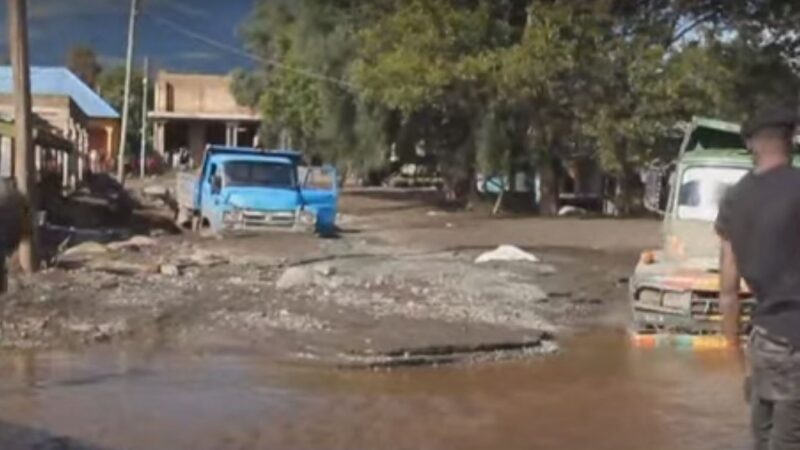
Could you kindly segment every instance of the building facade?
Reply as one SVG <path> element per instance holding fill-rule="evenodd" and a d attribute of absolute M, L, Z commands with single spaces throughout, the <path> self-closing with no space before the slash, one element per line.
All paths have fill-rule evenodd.
<path fill-rule="evenodd" d="M 96 170 L 103 168 L 109 168 L 113 165 L 120 138 L 119 113 L 94 91 L 68 69 L 63 67 L 31 67 L 31 88 L 33 113 L 51 127 L 53 133 L 57 134 L 73 144 L 76 172 L 80 176 L 86 168 L 91 167 Z M 0 115 L 12 120 L 14 116 L 13 75 L 10 66 L 0 66 Z"/>
<path fill-rule="evenodd" d="M 153 109 L 148 115 L 153 124 L 155 149 L 168 160 L 182 148 L 187 148 L 196 162 L 200 159 L 207 144 L 235 146 L 255 146 L 258 139 L 257 135 L 261 120 L 257 112 L 249 108 L 238 105 L 231 92 L 231 78 L 227 76 L 202 74 L 189 74 L 161 71 L 156 76 Z"/>

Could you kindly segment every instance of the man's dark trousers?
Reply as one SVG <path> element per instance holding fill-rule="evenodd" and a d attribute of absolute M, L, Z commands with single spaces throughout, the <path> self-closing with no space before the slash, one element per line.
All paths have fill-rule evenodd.
<path fill-rule="evenodd" d="M 795 348 L 786 341 L 769 335 L 765 330 L 757 327 L 751 336 L 749 348 L 752 372 L 750 393 L 752 424 L 756 450 L 800 450 L 800 349 Z"/>

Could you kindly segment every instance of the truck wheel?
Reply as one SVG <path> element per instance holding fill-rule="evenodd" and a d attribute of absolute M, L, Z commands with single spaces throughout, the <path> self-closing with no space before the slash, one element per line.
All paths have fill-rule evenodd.
<path fill-rule="evenodd" d="M 202 230 L 204 224 L 207 223 L 204 218 L 197 216 L 192 217 L 191 226 L 192 231 L 197 232 L 201 231 L 201 228 Z"/>
<path fill-rule="evenodd" d="M 180 228 L 186 228 L 187 226 L 191 226 L 192 222 L 192 217 L 190 212 L 185 209 L 181 208 L 177 212 L 175 218 L 176 225 Z"/>

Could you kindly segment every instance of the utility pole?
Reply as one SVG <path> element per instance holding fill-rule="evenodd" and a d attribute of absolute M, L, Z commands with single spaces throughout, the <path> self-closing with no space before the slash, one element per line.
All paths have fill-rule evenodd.
<path fill-rule="evenodd" d="M 148 89 L 149 67 L 149 62 L 148 58 L 145 58 L 144 63 L 144 69 L 142 83 L 143 83 L 142 98 L 142 120 L 140 138 L 140 177 L 144 179 L 145 175 L 147 138 L 148 134 L 147 131 L 148 123 L 147 119 L 148 107 Z"/>
<path fill-rule="evenodd" d="M 15 114 L 14 118 L 15 130 L 15 158 L 14 171 L 17 187 L 25 202 L 22 224 L 22 235 L 18 250 L 20 264 L 24 272 L 31 274 L 39 269 L 38 235 L 35 217 L 38 206 L 36 188 L 36 175 L 32 134 L 30 78 L 30 70 L 28 60 L 28 42 L 26 0 L 7 0 L 7 6 L 9 25 L 9 39 L 10 53 L 13 69 Z"/>
<path fill-rule="evenodd" d="M 129 113 L 132 64 L 134 46 L 136 18 L 138 7 L 138 0 L 131 0 L 126 58 L 126 70 L 121 130 L 121 136 L 118 150 L 117 177 L 120 183 L 124 185 L 125 175 L 125 157 L 126 141 Z"/>

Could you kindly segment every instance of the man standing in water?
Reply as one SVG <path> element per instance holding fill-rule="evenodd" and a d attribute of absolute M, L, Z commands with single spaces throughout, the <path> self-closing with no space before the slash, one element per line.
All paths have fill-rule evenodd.
<path fill-rule="evenodd" d="M 721 278 L 720 302 L 723 318 L 723 331 L 730 347 L 740 356 L 740 303 L 739 299 L 740 277 L 746 281 L 758 301 L 752 318 L 753 328 L 749 344 L 750 375 L 747 392 L 751 406 L 752 429 L 757 450 L 800 450 L 800 170 L 792 168 L 792 140 L 797 122 L 796 112 L 790 108 L 773 107 L 761 111 L 743 126 L 742 134 L 754 158 L 755 168 L 727 193 L 720 207 L 716 228 L 721 240 L 720 274 Z"/>

